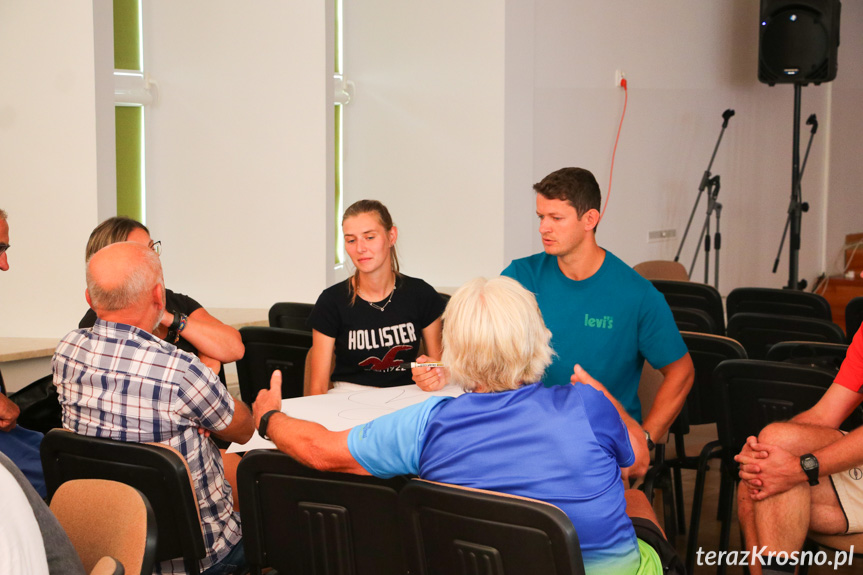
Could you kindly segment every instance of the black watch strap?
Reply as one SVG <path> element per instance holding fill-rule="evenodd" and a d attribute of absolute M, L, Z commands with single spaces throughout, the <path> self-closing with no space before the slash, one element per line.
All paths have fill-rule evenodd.
<path fill-rule="evenodd" d="M 171 324 L 168 329 L 165 340 L 170 343 L 175 343 L 178 339 L 178 329 L 181 322 L 181 318 L 179 312 L 168 312 L 173 314 L 173 319 Z"/>
<path fill-rule="evenodd" d="M 646 440 L 648 450 L 650 451 L 654 450 L 655 446 L 655 444 L 652 439 L 649 432 L 650 431 L 644 430 L 644 432 Z"/>
<path fill-rule="evenodd" d="M 271 416 L 282 412 L 279 410 L 271 410 L 264 414 L 261 418 L 259 423 L 258 432 L 261 437 L 267 440 L 270 440 L 270 438 L 267 434 L 267 429 Z"/>
<path fill-rule="evenodd" d="M 819 484 L 819 463 L 816 457 L 810 453 L 800 456 L 800 464 L 807 477 L 810 486 L 814 486 Z"/>

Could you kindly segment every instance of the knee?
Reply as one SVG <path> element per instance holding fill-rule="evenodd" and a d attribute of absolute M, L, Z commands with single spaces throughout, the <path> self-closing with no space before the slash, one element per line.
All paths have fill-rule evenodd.
<path fill-rule="evenodd" d="M 778 446 L 792 453 L 798 451 L 802 443 L 804 443 L 804 435 L 803 431 L 799 425 L 791 423 L 782 422 L 769 424 L 759 433 L 758 438 L 759 443 Z"/>

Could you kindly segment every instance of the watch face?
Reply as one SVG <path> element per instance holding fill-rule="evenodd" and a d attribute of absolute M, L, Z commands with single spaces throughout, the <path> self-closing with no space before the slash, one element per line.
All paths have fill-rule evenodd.
<path fill-rule="evenodd" d="M 812 456 L 808 456 L 801 459 L 801 465 L 805 471 L 813 470 L 817 468 L 818 464 L 817 460 Z"/>

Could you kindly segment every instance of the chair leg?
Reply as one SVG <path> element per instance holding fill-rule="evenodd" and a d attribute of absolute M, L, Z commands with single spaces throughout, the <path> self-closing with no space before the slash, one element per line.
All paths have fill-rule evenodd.
<path fill-rule="evenodd" d="M 675 449 L 676 453 L 674 462 L 671 466 L 673 470 L 673 486 L 675 494 L 675 503 L 677 511 L 677 524 L 678 532 L 682 534 L 686 533 L 686 526 L 685 509 L 682 484 L 682 467 L 686 465 L 687 459 L 683 434 L 675 434 Z"/>
<path fill-rule="evenodd" d="M 733 507 L 736 482 L 728 473 L 723 473 L 723 482 L 725 485 L 725 496 L 722 500 L 722 484 L 720 489 L 721 493 L 720 503 L 722 507 L 721 511 L 722 517 L 719 547 L 719 551 L 728 551 L 730 544 L 730 535 L 731 525 L 733 518 Z M 726 565 L 723 561 L 719 566 L 717 570 L 718 575 L 724 575 L 726 571 Z"/>
<path fill-rule="evenodd" d="M 700 519 L 703 502 L 705 486 L 709 460 L 719 456 L 722 450 L 718 441 L 712 441 L 705 445 L 700 454 L 698 460 L 691 513 L 689 535 L 685 560 L 687 573 L 694 573 L 697 546 L 700 527 Z"/>
<path fill-rule="evenodd" d="M 672 480 L 675 497 L 675 504 L 677 516 L 676 519 L 678 532 L 682 534 L 686 533 L 686 527 L 685 508 L 683 492 L 681 467 L 675 465 L 672 469 L 673 473 Z"/>

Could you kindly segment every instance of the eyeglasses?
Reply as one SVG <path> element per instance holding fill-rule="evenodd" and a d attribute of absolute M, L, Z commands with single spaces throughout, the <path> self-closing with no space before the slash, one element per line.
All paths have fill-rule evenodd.
<path fill-rule="evenodd" d="M 6 250 L 10 248 L 11 246 L 8 244 L 4 243 L 0 243 L 0 255 L 1 255 L 6 252 Z"/>
<path fill-rule="evenodd" d="M 149 249 L 150 248 L 158 254 L 160 255 L 162 250 L 161 245 L 161 241 L 154 241 L 156 242 L 151 241 L 149 245 Z"/>

